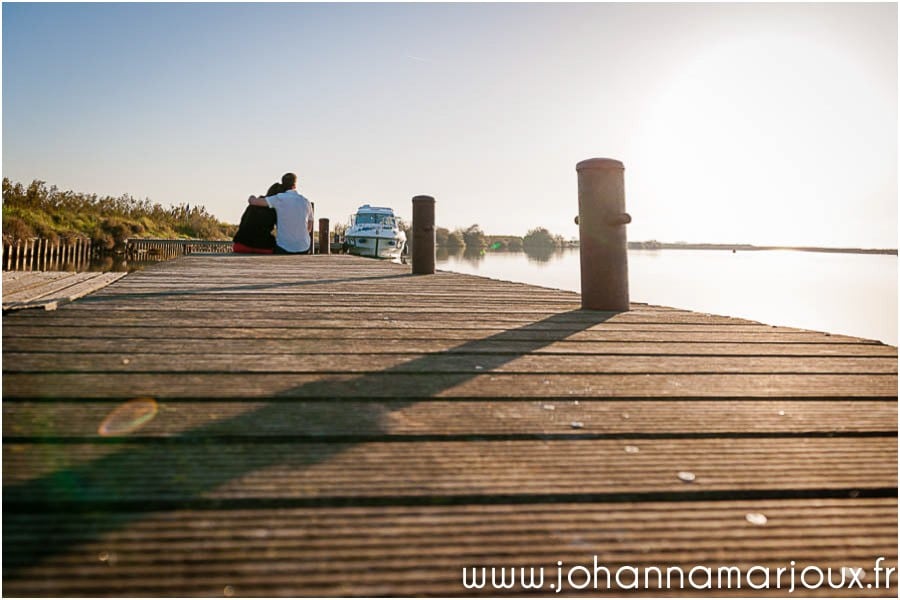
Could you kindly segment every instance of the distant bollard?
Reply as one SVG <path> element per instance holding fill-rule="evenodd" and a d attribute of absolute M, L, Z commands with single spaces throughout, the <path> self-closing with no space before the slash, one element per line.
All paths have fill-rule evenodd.
<path fill-rule="evenodd" d="M 330 237 L 329 232 L 330 220 L 327 218 L 320 218 L 318 222 L 319 224 L 319 228 L 318 245 L 320 254 L 330 254 Z"/>
<path fill-rule="evenodd" d="M 577 221 L 579 225 L 581 270 L 582 309 L 594 310 L 625 311 L 630 309 L 629 297 L 626 230 L 625 226 L 632 219 L 625 211 L 624 184 L 624 165 L 616 159 L 593 158 L 577 163 L 579 215 Z"/>
<path fill-rule="evenodd" d="M 435 199 L 430 196 L 414 196 L 412 202 L 413 206 L 412 219 L 412 274 L 433 274 L 435 270 Z"/>
<path fill-rule="evenodd" d="M 310 220 L 307 225 L 310 242 L 307 254 L 312 255 L 316 254 L 316 241 L 314 235 L 315 204 L 315 202 L 310 202 L 311 211 Z"/>

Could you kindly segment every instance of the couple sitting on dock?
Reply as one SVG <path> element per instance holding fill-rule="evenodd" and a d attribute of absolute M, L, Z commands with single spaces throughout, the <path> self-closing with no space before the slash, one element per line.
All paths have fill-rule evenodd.
<path fill-rule="evenodd" d="M 313 225 L 313 213 L 310 201 L 297 192 L 297 176 L 293 173 L 285 173 L 280 182 L 273 184 L 264 196 L 250 196 L 238 230 L 234 237 L 233 251 L 237 253 L 272 254 L 299 254 L 308 253 L 311 247 L 311 233 Z M 272 235 L 273 227 L 277 232 Z"/>

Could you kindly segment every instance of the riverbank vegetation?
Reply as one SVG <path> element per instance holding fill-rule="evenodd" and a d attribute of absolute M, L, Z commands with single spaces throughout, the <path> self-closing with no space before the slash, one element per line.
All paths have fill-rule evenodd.
<path fill-rule="evenodd" d="M 452 231 L 446 228 L 440 227 L 436 228 L 435 239 L 437 247 L 451 250 L 482 251 L 519 251 L 531 249 L 546 249 L 553 250 L 572 245 L 561 236 L 552 234 L 546 228 L 540 227 L 530 230 L 524 237 L 504 235 L 487 235 L 478 224 L 474 224 L 464 229 L 460 228 Z"/>
<path fill-rule="evenodd" d="M 2 230 L 4 238 L 9 241 L 23 240 L 39 237 L 54 241 L 58 239 L 90 238 L 94 247 L 110 249 L 123 244 L 126 239 L 134 237 L 146 237 L 170 239 L 230 240 L 237 226 L 220 222 L 202 206 L 185 204 L 165 207 L 148 199 L 138 200 L 128 195 L 114 197 L 60 190 L 55 186 L 48 186 L 45 182 L 36 180 L 27 186 L 2 178 Z"/>

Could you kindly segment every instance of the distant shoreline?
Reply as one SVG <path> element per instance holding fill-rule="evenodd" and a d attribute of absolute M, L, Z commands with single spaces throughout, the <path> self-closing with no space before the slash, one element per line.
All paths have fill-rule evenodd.
<path fill-rule="evenodd" d="M 898 249 L 833 248 L 829 247 L 801 246 L 760 246 L 748 244 L 724 244 L 702 243 L 669 243 L 652 241 L 650 242 L 628 242 L 628 249 L 636 249 L 651 250 L 662 249 L 703 250 L 746 251 L 788 250 L 795 251 L 831 253 L 862 254 L 879 255 L 898 255 Z"/>

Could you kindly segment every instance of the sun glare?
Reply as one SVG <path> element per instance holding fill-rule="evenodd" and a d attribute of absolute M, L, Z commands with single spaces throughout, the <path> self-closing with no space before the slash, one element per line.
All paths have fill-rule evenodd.
<path fill-rule="evenodd" d="M 872 144 L 873 139 L 888 142 L 895 123 L 881 123 L 875 115 L 891 114 L 884 97 L 864 68 L 848 57 L 807 38 L 780 33 L 766 33 L 713 41 L 662 83 L 641 125 L 633 153 L 644 177 L 634 182 L 631 193 L 645 203 L 649 219 L 665 221 L 691 210 L 696 217 L 683 235 L 697 240 L 760 241 L 760 230 L 773 240 L 791 241 L 796 222 L 844 222 L 840 215 L 849 210 L 850 199 L 869 196 L 883 189 L 892 158 L 877 154 L 886 144 Z M 867 178 L 848 175 L 861 170 L 873 174 Z"/>

